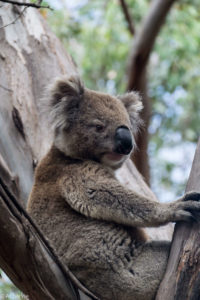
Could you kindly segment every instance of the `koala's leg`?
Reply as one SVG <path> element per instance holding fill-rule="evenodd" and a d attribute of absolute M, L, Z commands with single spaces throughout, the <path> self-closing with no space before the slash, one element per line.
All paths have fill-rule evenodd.
<path fill-rule="evenodd" d="M 136 251 L 136 255 L 128 268 L 119 267 L 118 269 L 112 267 L 112 263 L 106 268 L 101 266 L 101 260 L 94 269 L 92 267 L 84 268 L 77 273 L 80 280 L 95 294 L 102 300 L 151 300 L 155 299 L 156 292 L 163 277 L 166 268 L 170 247 L 170 242 L 164 241 L 150 241 L 139 247 Z"/>
<path fill-rule="evenodd" d="M 129 282 L 132 283 L 132 289 L 128 289 L 127 299 L 142 300 L 151 300 L 155 299 L 156 293 L 158 289 L 160 283 L 164 275 L 166 269 L 171 243 L 167 241 L 150 241 L 143 245 L 142 250 L 139 254 L 134 260 L 131 268 L 132 276 L 130 276 Z M 120 298 L 115 299 L 121 299 Z"/>

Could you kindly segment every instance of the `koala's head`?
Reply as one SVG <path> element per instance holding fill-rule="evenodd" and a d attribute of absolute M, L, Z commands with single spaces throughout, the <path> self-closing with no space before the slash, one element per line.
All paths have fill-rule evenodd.
<path fill-rule="evenodd" d="M 135 143 L 134 136 L 138 129 L 140 122 L 139 113 L 142 108 L 142 103 L 138 94 L 133 92 L 120 96 L 115 97 L 102 93 L 90 90 L 84 87 L 77 75 L 69 78 L 62 78 L 56 81 L 49 90 L 48 103 L 50 120 L 54 131 L 54 145 L 68 156 L 73 158 L 94 160 L 109 166 L 114 169 L 120 167 L 125 160 L 130 154 L 133 149 Z"/>

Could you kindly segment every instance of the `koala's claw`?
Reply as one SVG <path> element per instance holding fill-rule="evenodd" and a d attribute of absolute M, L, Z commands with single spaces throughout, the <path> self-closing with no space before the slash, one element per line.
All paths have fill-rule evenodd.
<path fill-rule="evenodd" d="M 173 221 L 172 219 L 173 222 L 180 221 L 194 221 L 199 222 L 200 220 L 200 214 L 199 216 L 200 208 L 200 201 L 191 200 L 191 198 L 195 199 L 200 200 L 200 193 L 196 193 L 192 192 L 193 193 L 188 193 L 181 199 L 187 201 L 178 201 L 171 204 L 171 207 L 174 212 L 172 217 Z"/>
<path fill-rule="evenodd" d="M 187 192 L 183 197 L 183 201 L 193 200 L 194 201 L 200 201 L 200 192 L 190 191 L 192 192 Z"/>
<path fill-rule="evenodd" d="M 197 217 L 195 215 L 188 211 L 181 210 L 181 211 L 176 212 L 175 217 L 175 218 L 177 222 L 179 221 L 194 222 L 198 223 L 199 221 Z"/>

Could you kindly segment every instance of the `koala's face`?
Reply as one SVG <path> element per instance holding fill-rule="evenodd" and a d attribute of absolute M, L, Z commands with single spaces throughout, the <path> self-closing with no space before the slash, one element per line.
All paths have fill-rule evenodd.
<path fill-rule="evenodd" d="M 137 94 L 133 93 L 126 94 L 124 97 L 115 97 L 83 88 L 78 77 L 73 77 L 69 79 L 58 80 L 51 93 L 51 99 L 50 104 L 52 108 L 51 114 L 55 132 L 55 145 L 69 157 L 81 159 L 91 159 L 109 166 L 115 169 L 121 166 L 131 152 L 135 143 L 133 134 L 137 129 L 139 120 L 138 113 L 142 107 L 141 102 Z"/>

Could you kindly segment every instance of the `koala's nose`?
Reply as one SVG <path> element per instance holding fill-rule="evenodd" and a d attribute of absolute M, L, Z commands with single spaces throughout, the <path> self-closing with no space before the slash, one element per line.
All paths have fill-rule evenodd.
<path fill-rule="evenodd" d="M 132 136 L 130 131 L 127 127 L 123 126 L 122 127 L 118 127 L 116 131 L 114 139 L 115 139 L 115 152 L 119 153 L 120 154 L 124 154 L 126 155 L 130 153 L 133 147 L 133 141 Z"/>

